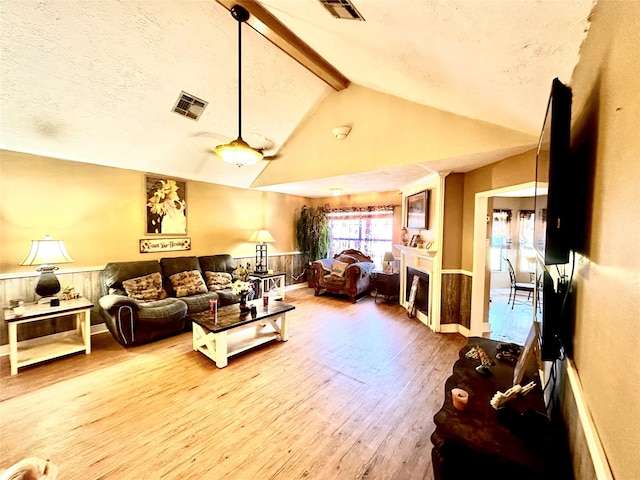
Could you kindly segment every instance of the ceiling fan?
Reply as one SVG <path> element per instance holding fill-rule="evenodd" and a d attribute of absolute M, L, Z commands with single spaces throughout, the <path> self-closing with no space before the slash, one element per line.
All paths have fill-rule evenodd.
<path fill-rule="evenodd" d="M 242 138 L 241 131 L 242 122 L 241 101 L 241 81 L 242 77 L 241 72 L 241 31 L 242 23 L 246 22 L 250 16 L 249 12 L 243 7 L 236 4 L 230 10 L 232 16 L 238 23 L 238 138 L 226 144 L 222 144 L 215 147 L 214 151 L 216 155 L 226 162 L 237 165 L 239 167 L 255 164 L 264 159 L 274 159 L 276 156 L 265 157 L 264 152 L 265 149 L 253 148 Z"/>
<path fill-rule="evenodd" d="M 263 154 L 262 160 L 269 161 L 280 158 L 282 154 L 281 154 L 276 151 L 273 153 L 268 153 L 276 147 L 274 141 L 263 135 L 250 132 L 246 134 L 247 140 L 242 140 L 250 145 L 254 145 L 254 147 L 249 147 Z M 221 133 L 205 131 L 200 131 L 191 135 L 192 137 L 205 138 L 215 141 L 226 141 L 229 137 Z M 216 154 L 216 148 L 207 147 L 205 152 Z"/>

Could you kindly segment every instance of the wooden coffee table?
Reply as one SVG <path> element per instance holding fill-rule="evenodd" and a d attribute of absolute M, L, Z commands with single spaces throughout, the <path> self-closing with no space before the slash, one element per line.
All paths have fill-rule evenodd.
<path fill-rule="evenodd" d="M 189 315 L 193 328 L 193 349 L 200 352 L 215 362 L 216 366 L 220 368 L 227 366 L 229 357 L 273 340 L 288 341 L 288 326 L 286 318 L 286 313 L 295 309 L 293 305 L 286 304 L 281 301 L 269 302 L 268 306 L 263 306 L 262 299 L 248 302 L 249 306 L 256 306 L 256 314 L 246 313 L 241 313 L 237 304 L 218 308 L 217 319 L 208 311 Z"/>

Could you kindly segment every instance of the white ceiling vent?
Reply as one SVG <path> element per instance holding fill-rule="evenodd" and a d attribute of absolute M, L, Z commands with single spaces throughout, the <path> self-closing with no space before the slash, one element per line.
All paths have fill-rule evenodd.
<path fill-rule="evenodd" d="M 335 18 L 342 19 L 358 20 L 363 21 L 365 20 L 350 0 L 319 0 L 320 2 Z"/>
<path fill-rule="evenodd" d="M 199 120 L 198 119 L 208 104 L 209 103 L 182 91 L 181 94 L 173 108 L 173 111 L 179 114 L 195 120 Z"/>

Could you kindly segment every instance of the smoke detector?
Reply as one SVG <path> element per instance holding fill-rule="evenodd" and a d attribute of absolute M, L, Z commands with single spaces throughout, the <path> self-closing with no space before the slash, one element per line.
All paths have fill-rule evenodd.
<path fill-rule="evenodd" d="M 341 127 L 336 127 L 331 130 L 333 134 L 337 139 L 341 140 L 347 137 L 350 132 L 351 128 L 352 127 L 346 126 L 339 126 Z"/>

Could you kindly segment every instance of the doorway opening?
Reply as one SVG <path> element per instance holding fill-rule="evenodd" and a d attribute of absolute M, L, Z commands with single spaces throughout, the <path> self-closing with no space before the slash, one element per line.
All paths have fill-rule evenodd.
<path fill-rule="evenodd" d="M 529 265 L 526 258 L 531 256 L 530 245 L 522 235 L 528 233 L 522 228 L 527 222 L 513 222 L 508 228 L 511 232 L 505 233 L 505 224 L 500 225 L 503 231 L 499 231 L 500 241 L 494 239 L 492 226 L 493 210 L 511 210 L 511 220 L 515 214 L 519 220 L 520 212 L 533 211 L 534 182 L 477 193 L 475 203 L 473 274 L 470 335 L 487 337 L 502 341 L 524 344 L 533 320 L 533 299 L 519 293 L 513 303 L 509 302 L 510 292 L 510 279 L 504 258 L 510 259 L 522 281 L 526 281 L 529 276 Z"/>

